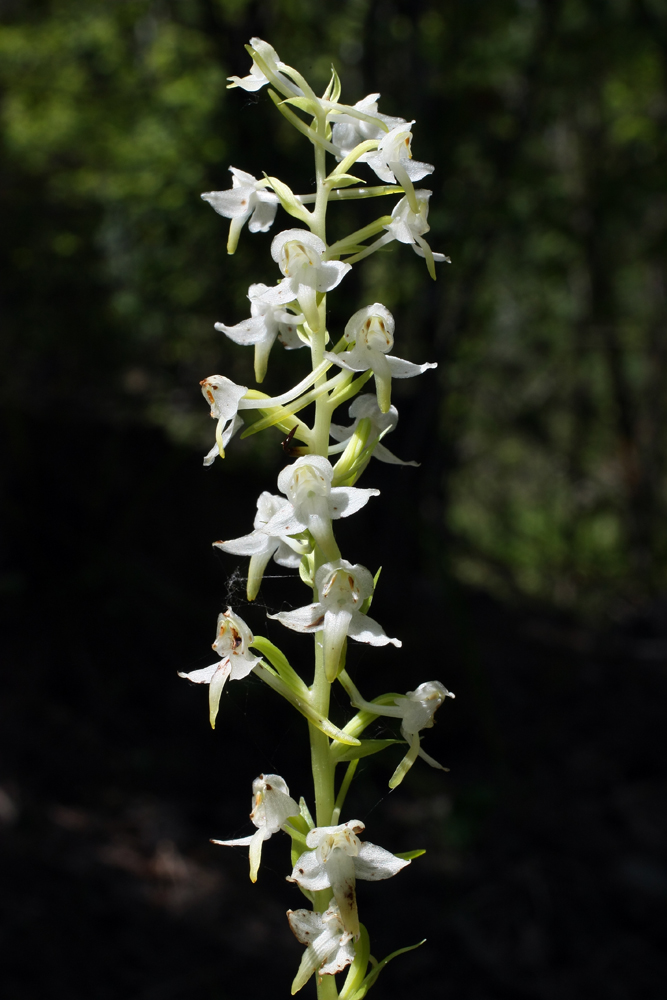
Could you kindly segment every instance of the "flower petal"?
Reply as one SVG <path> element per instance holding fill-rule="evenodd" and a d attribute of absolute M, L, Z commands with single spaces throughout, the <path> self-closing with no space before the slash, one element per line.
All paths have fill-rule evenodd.
<path fill-rule="evenodd" d="M 423 373 L 429 369 L 434 369 L 438 367 L 437 363 L 425 363 L 420 365 L 391 356 L 387 356 L 386 360 L 388 364 L 393 378 L 409 378 Z"/>
<path fill-rule="evenodd" d="M 293 868 L 292 875 L 287 878 L 288 881 L 297 883 L 300 887 L 309 891 L 318 891 L 329 887 L 330 883 L 326 865 L 318 860 L 316 851 L 307 851 L 298 858 Z"/>
<path fill-rule="evenodd" d="M 233 555 L 251 556 L 262 553 L 268 552 L 267 560 L 278 546 L 279 542 L 271 538 L 264 532 L 260 530 L 255 530 L 249 534 L 232 540 L 214 542 L 213 546 Z"/>
<path fill-rule="evenodd" d="M 390 643 L 399 648 L 403 645 L 400 639 L 388 637 L 380 625 L 374 619 L 356 610 L 353 614 L 348 630 L 348 635 L 355 640 L 368 643 L 377 646 L 382 646 Z"/>
<path fill-rule="evenodd" d="M 366 841 L 362 843 L 358 856 L 352 859 L 354 866 L 356 877 L 362 880 L 375 881 L 392 877 L 409 864 L 407 860 L 398 858 L 390 852 L 376 845 Z"/>
<path fill-rule="evenodd" d="M 327 873 L 345 930 L 356 937 L 359 933 L 359 922 L 356 897 L 355 878 L 356 859 L 351 856 L 342 849 L 335 847 L 328 856 L 326 863 Z"/>
<path fill-rule="evenodd" d="M 376 489 L 369 489 L 353 487 L 336 487 L 331 490 L 330 501 L 330 515 L 332 519 L 349 516 L 365 506 L 371 497 L 380 495 L 380 491 Z"/>
<path fill-rule="evenodd" d="M 295 631 L 303 633 L 319 631 L 323 626 L 325 617 L 324 610 L 321 604 L 317 603 L 302 607 L 290 612 L 282 612 L 272 615 L 267 615 L 268 619 L 277 620 L 287 627 Z"/>

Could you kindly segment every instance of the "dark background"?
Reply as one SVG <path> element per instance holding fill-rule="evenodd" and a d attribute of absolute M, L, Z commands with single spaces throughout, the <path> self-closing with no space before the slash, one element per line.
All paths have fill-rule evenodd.
<path fill-rule="evenodd" d="M 441 993 L 456 998 L 638 998 L 662 996 L 667 875 L 663 714 L 667 691 L 665 335 L 667 4 L 662 0 L 346 0 L 327 10 L 316 0 L 4 3 L 0 28 L 3 509 L 0 813 L 3 997 L 27 1000 L 53 990 L 78 998 L 225 1000 L 246 989 L 286 994 L 300 953 L 283 916 L 300 898 L 284 881 L 286 839 L 271 840 L 257 886 L 249 885 L 245 852 L 212 847 L 207 839 L 245 835 L 252 779 L 262 771 L 283 773 L 293 794 L 310 796 L 304 729 L 255 678 L 227 686 L 216 733 L 207 728 L 206 694 L 175 675 L 210 663 L 215 617 L 227 602 L 300 662 L 306 646 L 265 619 L 265 611 L 303 604 L 306 593 L 298 581 L 267 580 L 254 607 L 245 605 L 242 561 L 210 549 L 211 540 L 247 533 L 258 492 L 272 486 L 283 461 L 278 434 L 233 443 L 224 464 L 201 468 L 213 435 L 197 382 L 215 371 L 252 385 L 252 355 L 216 335 L 212 322 L 244 319 L 248 283 L 275 278 L 268 235 L 243 234 L 236 257 L 225 256 L 226 224 L 198 199 L 199 192 L 229 187 L 228 166 L 279 175 L 302 193 L 312 189 L 312 154 L 275 113 L 267 95 L 225 90 L 225 77 L 249 71 L 243 44 L 257 33 L 323 90 L 334 60 L 349 103 L 380 90 L 383 112 L 416 119 L 413 155 L 434 165 L 430 241 L 453 259 L 434 285 L 408 247 L 373 256 L 346 278 L 345 296 L 332 296 L 334 328 L 365 302 L 385 301 L 397 319 L 396 354 L 415 361 L 438 360 L 438 371 L 395 386 L 401 421 L 388 446 L 421 468 L 392 470 L 373 461 L 362 483 L 383 493 L 341 528 L 343 555 L 383 571 L 372 613 L 404 642 L 402 651 L 350 647 L 350 667 L 366 697 L 438 677 L 456 692 L 424 746 L 452 769 L 445 777 L 420 762 L 394 794 L 385 786 L 399 753 L 363 762 L 345 813 L 367 822 L 367 838 L 395 851 L 428 848 L 397 881 L 359 887 L 360 907 L 377 957 L 427 936 L 428 943 L 384 972 L 374 996 Z M 377 204 L 332 209 L 334 238 L 372 217 Z M 267 386 L 281 390 L 305 362 L 274 350 Z"/>

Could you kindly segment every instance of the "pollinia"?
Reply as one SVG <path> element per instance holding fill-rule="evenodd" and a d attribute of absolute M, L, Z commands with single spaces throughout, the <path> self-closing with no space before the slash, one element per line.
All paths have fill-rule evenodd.
<path fill-rule="evenodd" d="M 275 340 L 289 350 L 306 348 L 312 361 L 310 375 L 276 398 L 214 374 L 200 383 L 216 424 L 215 444 L 203 461 L 210 466 L 244 425 L 243 437 L 276 427 L 288 440 L 293 462 L 278 475 L 278 493 L 261 492 L 252 530 L 242 537 L 213 543 L 223 552 L 248 557 L 247 597 L 255 599 L 269 560 L 298 573 L 313 599 L 297 609 L 269 616 L 291 630 L 314 637 L 313 677 L 302 678 L 275 644 L 253 633 L 230 606 L 219 615 L 214 649 L 218 658 L 212 666 L 179 675 L 208 686 L 210 723 L 214 728 L 225 683 L 255 673 L 308 722 L 314 791 L 314 819 L 304 797 L 297 802 L 281 775 L 262 774 L 252 782 L 252 835 L 237 840 L 215 840 L 215 844 L 248 846 L 251 881 L 257 880 L 264 841 L 281 830 L 291 838 L 291 872 L 287 877 L 308 901 L 308 907 L 288 910 L 288 924 L 305 949 L 291 989 L 294 995 L 315 974 L 319 998 L 362 999 L 388 961 L 408 948 L 402 948 L 378 963 L 371 954 L 368 934 L 358 915 L 356 880 L 374 881 L 396 876 L 420 851 L 396 855 L 362 838 L 365 824 L 355 819 L 342 820 L 345 800 L 360 759 L 402 741 L 408 750 L 388 782 L 395 789 L 419 757 L 435 768 L 442 767 L 421 748 L 421 734 L 450 693 L 439 680 L 425 681 L 406 693 L 386 692 L 366 701 L 346 668 L 348 641 L 402 647 L 369 613 L 377 580 L 367 568 L 343 558 L 335 537 L 334 521 L 359 513 L 380 491 L 355 485 L 373 457 L 393 465 L 415 465 L 397 458 L 383 442 L 399 419 L 391 400 L 392 379 L 417 377 L 436 364 L 416 364 L 393 355 L 394 319 L 383 303 L 369 303 L 353 313 L 339 337 L 327 328 L 327 294 L 339 287 L 352 267 L 393 240 L 408 245 L 425 260 L 431 278 L 444 255 L 433 252 L 425 238 L 430 192 L 413 186 L 433 171 L 433 166 L 411 159 L 412 122 L 379 113 L 376 93 L 350 106 L 341 103 L 337 72 L 320 98 L 298 71 L 282 62 L 271 45 L 255 37 L 247 48 L 253 62 L 248 77 L 231 77 L 229 86 L 253 92 L 265 86 L 278 111 L 313 145 L 316 193 L 299 195 L 275 176 L 256 177 L 232 166 L 232 188 L 201 195 L 230 224 L 227 248 L 233 254 L 245 223 L 251 232 L 268 232 L 280 207 L 299 224 L 275 235 L 270 252 L 283 277 L 272 286 L 256 283 L 249 287 L 250 316 L 235 325 L 215 324 L 233 343 L 253 346 L 256 381 L 262 383 Z M 333 202 L 398 195 L 392 211 L 334 243 L 327 242 L 327 211 Z M 330 692 L 337 683 L 349 698 L 351 718 L 341 729 L 329 719 Z M 397 719 L 401 739 L 363 739 L 364 730 L 379 716 Z M 382 183 L 371 186 L 351 172 L 364 164 Z M 349 422 L 332 423 L 333 415 L 348 402 Z M 298 415 L 310 404 L 315 404 L 312 427 Z M 348 970 L 339 992 L 335 974 Z"/>

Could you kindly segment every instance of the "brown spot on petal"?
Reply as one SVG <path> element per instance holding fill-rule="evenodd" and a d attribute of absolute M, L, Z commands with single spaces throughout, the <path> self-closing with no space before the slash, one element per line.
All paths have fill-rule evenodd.
<path fill-rule="evenodd" d="M 315 621 L 310 625 L 309 625 L 305 627 L 311 628 L 315 628 L 322 624 L 324 620 L 324 614 L 323 614 Z"/>

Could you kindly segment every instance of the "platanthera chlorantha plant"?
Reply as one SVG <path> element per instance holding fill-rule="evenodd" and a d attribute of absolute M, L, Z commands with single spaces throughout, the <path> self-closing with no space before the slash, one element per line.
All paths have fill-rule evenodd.
<path fill-rule="evenodd" d="M 413 187 L 434 169 L 411 158 L 412 122 L 379 114 L 376 93 L 351 106 L 340 103 L 340 83 L 336 72 L 320 98 L 298 71 L 282 62 L 271 45 L 254 37 L 247 48 L 253 60 L 248 77 L 230 77 L 230 86 L 253 92 L 264 86 L 281 114 L 313 145 L 316 193 L 299 195 L 280 179 L 265 175 L 261 180 L 232 166 L 232 189 L 201 195 L 230 224 L 227 250 L 234 253 L 245 222 L 252 233 L 268 231 L 280 207 L 298 223 L 276 234 L 270 252 L 282 276 L 274 285 L 254 284 L 249 287 L 250 317 L 234 325 L 216 324 L 234 343 L 254 346 L 255 379 L 262 382 L 276 338 L 288 349 L 306 348 L 310 353 L 312 372 L 286 392 L 273 398 L 214 374 L 200 384 L 217 425 L 215 444 L 203 461 L 210 466 L 248 418 L 243 437 L 274 427 L 289 439 L 288 453 L 297 459 L 278 474 L 278 493 L 261 492 L 251 532 L 241 537 L 213 543 L 224 552 L 249 558 L 246 595 L 251 602 L 257 595 L 269 560 L 298 573 L 313 595 L 301 608 L 268 616 L 314 640 L 314 672 L 304 679 L 270 640 L 254 635 L 231 607 L 219 614 L 214 649 L 219 659 L 211 666 L 179 675 L 209 687 L 209 722 L 214 728 L 225 683 L 254 673 L 307 719 L 314 784 L 314 819 L 304 797 L 296 802 L 282 776 L 266 773 L 253 780 L 252 834 L 239 840 L 215 840 L 217 844 L 249 846 L 250 879 L 256 882 L 264 841 L 282 830 L 291 838 L 291 871 L 286 880 L 296 884 L 310 906 L 287 911 L 290 927 L 305 950 L 291 989 L 294 995 L 314 974 L 319 998 L 362 999 L 388 961 L 408 948 L 402 948 L 378 963 L 371 955 L 368 934 L 358 915 L 356 880 L 373 881 L 393 877 L 422 851 L 395 854 L 361 838 L 365 824 L 353 818 L 342 822 L 345 799 L 360 759 L 402 741 L 408 750 L 388 782 L 395 789 L 419 756 L 434 768 L 442 767 L 421 748 L 421 732 L 433 725 L 435 711 L 452 695 L 439 680 L 424 681 L 407 693 L 387 692 L 365 701 L 346 670 L 347 641 L 401 647 L 401 637 L 390 637 L 369 613 L 377 580 L 367 568 L 343 558 L 335 537 L 334 522 L 358 513 L 379 491 L 355 485 L 373 457 L 395 465 L 415 465 L 397 458 L 383 443 L 399 417 L 391 401 L 392 379 L 417 377 L 436 364 L 416 364 L 393 355 L 394 319 L 383 303 L 367 303 L 352 314 L 340 336 L 327 328 L 327 294 L 342 284 L 353 266 L 393 240 L 407 244 L 425 260 L 431 278 L 444 255 L 433 252 L 425 239 L 430 191 Z M 398 195 L 392 211 L 334 243 L 327 242 L 327 212 L 331 202 Z M 329 719 L 330 692 L 333 684 L 340 685 L 351 705 L 351 718 L 341 729 Z M 363 739 L 364 730 L 380 715 L 398 720 L 401 739 Z M 370 187 L 352 171 L 365 164 L 382 183 Z M 349 422 L 332 423 L 336 410 L 349 403 Z M 314 402 L 312 427 L 298 413 Z M 339 994 L 335 974 L 348 971 Z"/>

